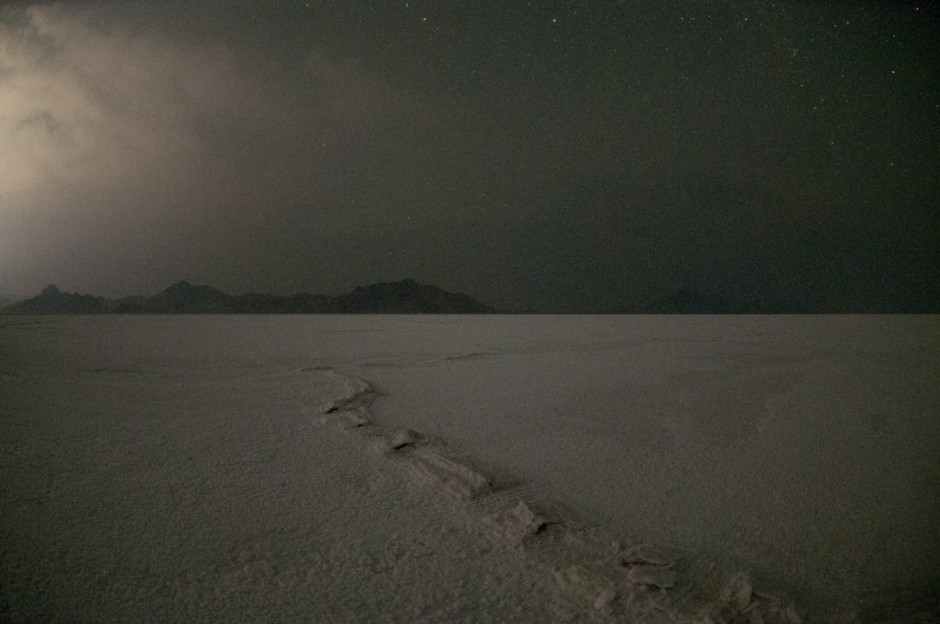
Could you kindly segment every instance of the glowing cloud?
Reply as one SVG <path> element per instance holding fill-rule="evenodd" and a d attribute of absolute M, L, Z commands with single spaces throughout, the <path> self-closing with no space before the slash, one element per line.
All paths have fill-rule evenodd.
<path fill-rule="evenodd" d="M 58 7 L 34 6 L 0 23 L 0 173 L 0 196 L 27 193 L 51 186 L 80 186 L 84 191 L 152 177 L 156 170 L 185 178 L 197 160 L 205 157 L 205 146 L 196 127 L 198 122 L 208 119 L 259 114 L 266 106 L 263 90 L 241 72 L 231 51 L 219 45 L 184 43 L 148 35 L 137 35 L 117 25 L 96 23 L 90 14 L 77 14 Z"/>

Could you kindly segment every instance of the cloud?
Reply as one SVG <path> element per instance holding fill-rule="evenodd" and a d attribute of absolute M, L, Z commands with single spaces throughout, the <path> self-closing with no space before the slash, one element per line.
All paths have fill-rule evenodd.
<path fill-rule="evenodd" d="M 264 114 L 266 93 L 241 72 L 231 50 L 220 45 L 196 44 L 148 35 L 136 34 L 118 24 L 103 23 L 90 13 L 69 11 L 60 6 L 34 6 L 0 23 L 0 182 L 0 197 L 64 186 L 88 191 L 146 179 L 156 171 L 185 178 L 207 151 L 197 124 L 212 119 L 232 120 Z"/>
<path fill-rule="evenodd" d="M 207 231 L 225 230 L 226 210 L 248 183 L 248 169 L 261 157 L 252 155 L 271 124 L 297 118 L 292 102 L 248 66 L 232 45 L 215 40 L 190 40 L 140 28 L 101 9 L 98 13 L 61 5 L 46 5 L 0 11 L 0 280 L 21 291 L 34 290 L 36 281 L 59 279 L 79 284 L 92 275 L 112 275 L 123 284 L 167 261 L 162 255 L 194 263 L 203 261 L 191 251 L 205 241 Z M 186 270 L 173 266 L 166 271 Z"/>
<path fill-rule="evenodd" d="M 310 263 L 314 237 L 321 245 L 342 231 L 398 221 L 385 215 L 411 202 L 413 189 L 404 183 L 424 166 L 436 166 L 434 141 L 426 150 L 428 121 L 444 117 L 431 104 L 349 59 L 331 57 L 314 43 L 290 59 L 220 29 L 196 35 L 137 20 L 106 5 L 52 4 L 0 11 L 0 279 L 25 292 L 48 280 L 61 279 L 64 287 L 108 278 L 133 292 L 149 287 L 132 284 L 132 276 L 168 273 L 147 278 L 157 286 L 193 266 L 225 265 L 217 256 L 258 254 L 256 274 L 282 273 L 281 258 Z M 175 258 L 165 270 L 149 264 L 154 256 Z"/>
<path fill-rule="evenodd" d="M 299 61 L 300 74 L 266 71 L 277 63 L 252 57 L 257 51 L 237 48 L 230 40 L 171 36 L 161 32 L 148 32 L 112 16 L 54 5 L 9 12 L 0 25 L 0 180 L 0 197 L 23 196 L 53 188 L 79 189 L 84 193 L 141 185 L 148 188 L 188 187 L 197 180 L 204 182 L 207 171 L 241 183 L 250 171 L 263 183 L 265 172 L 251 168 L 279 165 L 280 182 L 309 173 L 326 146 L 338 160 L 353 160 L 367 151 L 372 154 L 404 136 L 418 124 L 425 128 L 435 113 L 417 97 L 360 67 L 354 59 L 333 60 L 319 47 Z M 286 162 L 285 155 L 296 155 L 300 162 Z"/>

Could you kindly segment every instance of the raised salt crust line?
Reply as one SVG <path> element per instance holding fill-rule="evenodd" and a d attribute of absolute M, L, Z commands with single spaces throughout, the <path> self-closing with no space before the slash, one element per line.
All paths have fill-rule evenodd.
<path fill-rule="evenodd" d="M 415 481 L 456 499 L 463 508 L 493 540 L 527 557 L 534 569 L 550 575 L 561 589 L 611 621 L 677 622 L 748 622 L 752 624 L 802 624 L 803 614 L 792 602 L 755 590 L 750 572 L 684 552 L 667 545 L 638 543 L 626 546 L 602 529 L 586 525 L 568 508 L 539 496 L 538 492 L 517 480 L 452 453 L 444 442 L 411 430 L 385 428 L 373 420 L 369 408 L 380 393 L 361 377 L 330 371 L 344 383 L 344 396 L 321 406 L 319 423 L 333 425 L 362 437 L 365 442 L 392 461 L 401 462 Z"/>

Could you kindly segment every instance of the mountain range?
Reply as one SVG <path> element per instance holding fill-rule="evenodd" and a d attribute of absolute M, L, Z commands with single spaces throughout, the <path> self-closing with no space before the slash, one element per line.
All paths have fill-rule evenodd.
<path fill-rule="evenodd" d="M 386 282 L 357 287 L 351 292 L 338 296 L 298 294 L 284 296 L 254 293 L 241 295 L 230 295 L 212 287 L 181 281 L 152 296 L 135 296 L 113 299 L 92 295 L 63 292 L 53 285 L 47 286 L 39 295 L 7 306 L 1 312 L 9 314 L 143 314 L 308 313 L 398 314 L 409 313 L 465 314 L 495 312 L 492 308 L 464 294 L 445 291 L 435 286 L 420 284 L 409 278 L 398 282 Z"/>
<path fill-rule="evenodd" d="M 507 312 L 495 309 L 465 294 L 446 291 L 432 285 L 423 285 L 410 278 L 395 282 L 384 282 L 358 287 L 344 295 L 334 296 L 306 293 L 282 295 L 256 293 L 230 295 L 208 285 L 194 285 L 186 281 L 181 281 L 152 296 L 131 296 L 113 299 L 93 295 L 63 292 L 53 285 L 49 285 L 37 296 L 16 302 L 0 301 L 0 313 L 11 314 L 323 314 L 412 314 L 416 313 L 465 314 Z M 846 311 L 822 309 L 775 309 L 751 300 L 737 299 L 683 289 L 648 303 L 629 308 L 600 309 L 589 312 L 603 314 L 706 314 L 829 313 Z M 531 314 L 541 311 L 526 309 L 514 313 Z"/>

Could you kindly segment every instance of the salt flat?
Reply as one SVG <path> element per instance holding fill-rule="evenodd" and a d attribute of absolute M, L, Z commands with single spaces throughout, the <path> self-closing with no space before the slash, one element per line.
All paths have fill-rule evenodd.
<path fill-rule="evenodd" d="M 649 541 L 750 572 L 754 589 L 794 603 L 797 617 L 881 619 L 937 606 L 940 510 L 940 421 L 940 324 L 935 317 L 249 316 L 197 317 L 0 317 L 0 548 L 3 555 L 2 612 L 5 620 L 609 621 L 625 618 L 640 605 L 623 579 L 612 580 L 613 597 L 570 580 L 570 560 L 560 567 L 534 537 L 519 545 L 492 538 L 500 487 L 527 500 L 556 503 L 563 510 L 553 526 L 585 526 L 624 547 Z M 495 478 L 492 495 L 468 500 L 445 495 L 413 473 L 438 448 Z M 410 434 L 400 454 L 389 443 L 397 432 Z M 677 565 L 676 592 L 690 568 Z"/>

